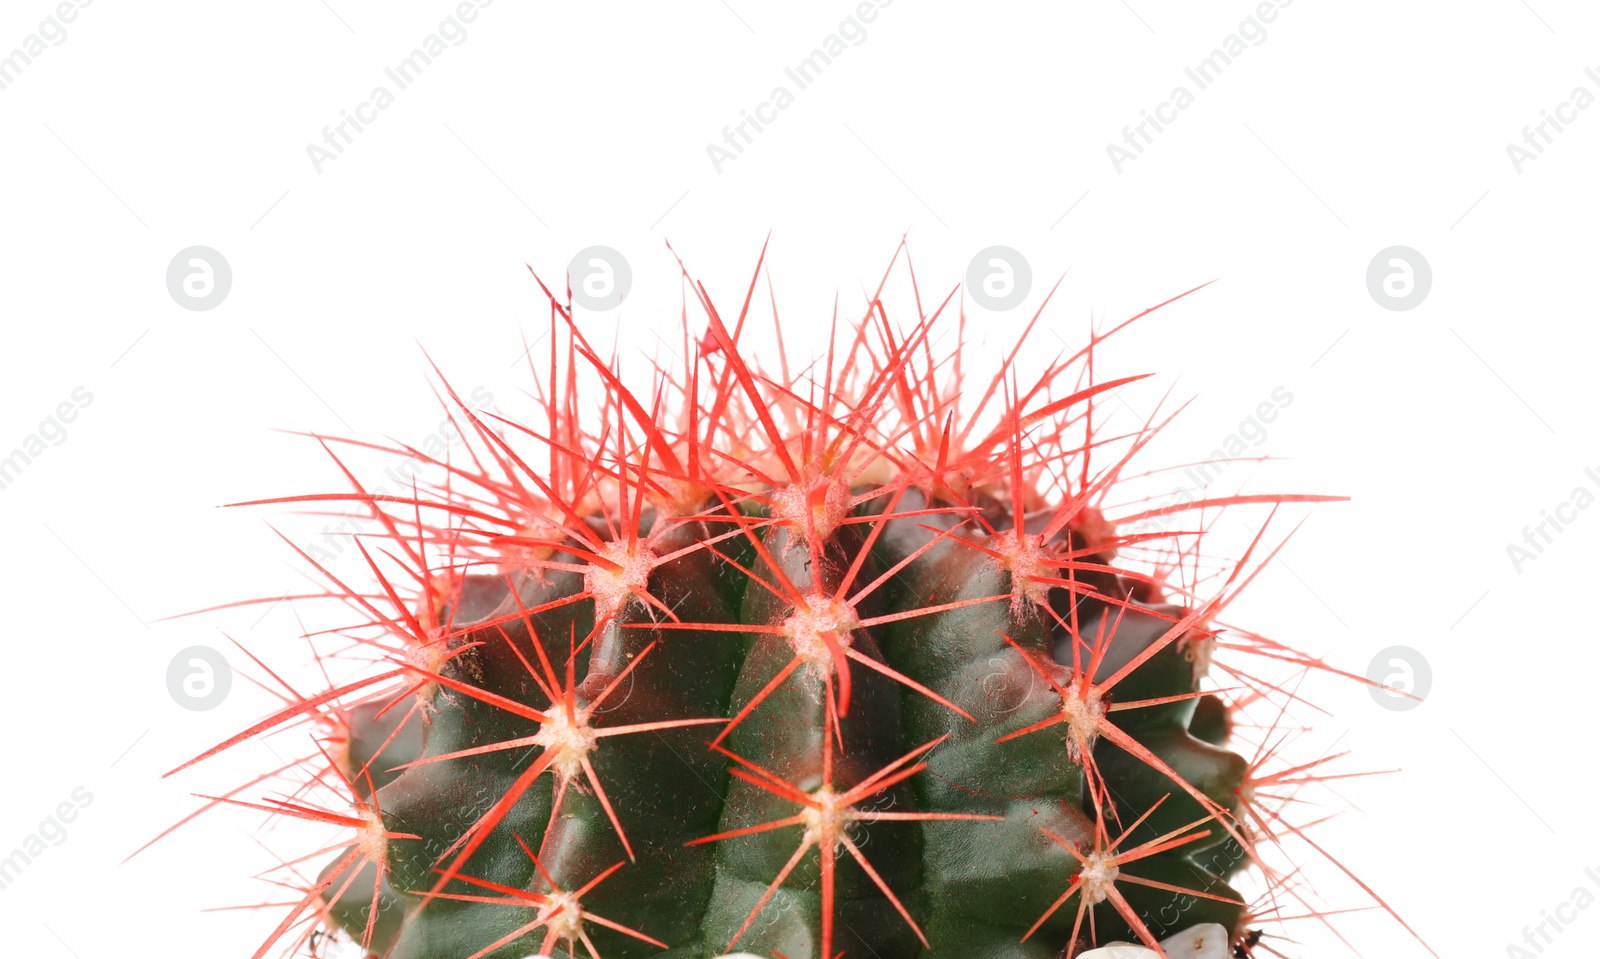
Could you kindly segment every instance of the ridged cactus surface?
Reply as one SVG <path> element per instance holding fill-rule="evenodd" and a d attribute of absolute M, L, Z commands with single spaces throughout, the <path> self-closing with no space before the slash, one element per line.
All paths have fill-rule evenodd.
<path fill-rule="evenodd" d="M 1079 350 L 1036 358 L 1017 346 L 987 375 L 963 366 L 963 347 L 935 351 L 940 330 L 971 339 L 951 300 L 892 324 L 880 295 L 807 366 L 782 353 L 764 364 L 745 354 L 754 283 L 737 317 L 725 319 L 698 286 L 688 286 L 705 320 L 636 388 L 552 295 L 550 353 L 539 361 L 541 414 L 521 423 L 449 399 L 469 451 L 429 458 L 429 485 L 380 492 L 364 486 L 328 440 L 348 490 L 289 502 L 355 504 L 376 524 L 354 539 L 364 582 L 300 550 L 356 622 L 317 634 L 327 655 L 366 660 L 366 671 L 289 705 L 199 759 L 255 736 L 315 730 L 303 787 L 262 796 L 246 791 L 216 799 L 330 827 L 345 837 L 262 950 L 319 948 L 339 934 L 384 959 L 518 959 L 530 955 L 702 959 L 735 950 L 790 959 L 1053 959 L 1121 939 L 1150 944 L 1192 924 L 1217 923 L 1253 944 L 1252 915 L 1228 879 L 1251 865 L 1270 820 L 1252 812 L 1258 773 L 1227 744 L 1241 684 L 1209 678 L 1221 634 L 1214 617 L 1251 577 L 1250 556 L 1220 565 L 1197 548 L 1208 510 L 1318 497 L 1248 496 L 1158 506 L 1122 495 L 1120 482 L 1155 427 L 1102 429 L 1109 392 L 1129 382 L 1094 376 L 1095 334 Z M 1294 664 L 1288 649 L 1252 634 L 1229 645 Z"/>

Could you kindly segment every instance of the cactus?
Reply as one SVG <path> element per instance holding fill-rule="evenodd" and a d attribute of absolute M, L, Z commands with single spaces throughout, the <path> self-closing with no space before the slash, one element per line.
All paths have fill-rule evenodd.
<path fill-rule="evenodd" d="M 431 465 L 431 486 L 370 490 L 324 438 L 349 491 L 269 502 L 357 504 L 377 525 L 353 538 L 368 583 L 350 583 L 313 554 L 289 544 L 328 584 L 321 595 L 356 614 L 317 636 L 319 652 L 377 664 L 312 696 L 290 689 L 289 705 L 184 766 L 257 736 L 314 733 L 309 756 L 207 804 L 252 809 L 337 830 L 336 850 L 257 953 L 293 952 L 340 935 L 385 959 L 517 959 L 526 955 L 701 958 L 735 950 L 794 959 L 848 956 L 1048 959 L 1127 939 L 1153 947 L 1178 928 L 1214 922 L 1231 931 L 1241 956 L 1261 938 L 1254 910 L 1229 883 L 1286 824 L 1262 784 L 1291 788 L 1305 776 L 1271 777 L 1227 745 L 1241 703 L 1292 698 L 1242 669 L 1210 681 L 1214 655 L 1321 665 L 1261 636 L 1225 632 L 1216 618 L 1261 564 L 1261 541 L 1218 573 L 1199 558 L 1200 517 L 1225 507 L 1325 499 L 1311 496 L 1239 496 L 1111 513 L 1119 480 L 1156 427 L 1106 436 L 1096 408 L 1129 379 L 1096 380 L 1091 359 L 1105 332 L 1025 378 L 1017 361 L 1028 333 L 992 377 L 973 379 L 960 348 L 935 358 L 934 331 L 966 322 L 950 299 L 905 325 L 890 322 L 880 289 L 803 374 L 782 354 L 763 367 L 741 348 L 757 286 L 753 279 L 736 320 L 726 321 L 700 286 L 686 281 L 705 328 L 683 331 L 682 365 L 660 368 L 648 389 L 632 390 L 548 288 L 552 333 L 537 419 L 525 424 L 473 409 L 449 390 L 451 415 L 470 442 L 464 458 L 390 447 Z"/>

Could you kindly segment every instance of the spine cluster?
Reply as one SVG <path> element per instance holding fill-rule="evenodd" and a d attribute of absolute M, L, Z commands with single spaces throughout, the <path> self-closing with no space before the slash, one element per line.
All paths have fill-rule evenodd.
<path fill-rule="evenodd" d="M 1283 817 L 1292 792 L 1317 774 L 1278 758 L 1289 694 L 1268 674 L 1321 666 L 1273 640 L 1225 626 L 1225 609 L 1272 552 L 1259 539 L 1228 564 L 1200 552 L 1206 519 L 1225 507 L 1277 508 L 1312 496 L 1237 496 L 1150 507 L 1126 494 L 1125 474 L 1160 424 L 1105 428 L 1107 393 L 1132 381 L 1093 377 L 1094 348 L 1111 330 L 1023 375 L 1026 333 L 991 376 L 976 376 L 962 347 L 935 352 L 938 330 L 967 334 L 955 297 L 892 323 L 881 284 L 856 323 L 837 326 L 825 353 L 802 368 L 784 353 L 760 364 L 743 349 L 762 267 L 736 316 L 725 318 L 689 277 L 680 360 L 634 388 L 552 294 L 549 356 L 535 363 L 541 414 L 525 422 L 477 411 L 450 391 L 450 415 L 469 442 L 438 457 L 398 447 L 432 476 L 403 492 L 372 492 L 345 463 L 352 441 L 322 441 L 349 486 L 344 492 L 274 501 L 360 507 L 373 519 L 352 541 L 368 575 L 355 584 L 301 551 L 327 588 L 304 601 L 341 605 L 345 622 L 312 634 L 319 656 L 369 662 L 359 676 L 305 695 L 185 766 L 256 736 L 311 736 L 302 758 L 211 801 L 325 826 L 345 837 L 314 879 L 289 865 L 279 879 L 303 893 L 254 958 L 346 937 L 384 959 L 515 959 L 527 955 L 708 957 L 735 950 L 794 959 L 848 956 L 1051 959 L 1122 939 L 1152 946 L 1181 928 L 1214 921 L 1231 931 L 1242 956 L 1263 940 L 1258 927 L 1308 894 L 1263 851 L 1301 830 Z M 1267 717 L 1252 757 L 1229 749 L 1249 714 Z M 1250 905 L 1228 880 L 1254 864 L 1263 898 Z"/>

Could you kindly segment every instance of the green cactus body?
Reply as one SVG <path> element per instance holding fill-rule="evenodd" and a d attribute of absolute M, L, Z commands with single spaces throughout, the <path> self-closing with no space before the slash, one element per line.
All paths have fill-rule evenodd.
<path fill-rule="evenodd" d="M 997 529 L 935 539 L 926 515 L 881 519 L 912 511 L 859 488 L 854 515 L 877 523 L 841 525 L 814 547 L 801 530 L 733 513 L 713 502 L 687 522 L 655 517 L 650 552 L 681 555 L 650 570 L 647 589 L 677 616 L 631 598 L 593 633 L 581 675 L 571 641 L 594 614 L 527 614 L 562 597 L 543 574 L 467 577 L 462 588 L 504 598 L 475 623 L 451 616 L 454 652 L 438 673 L 424 742 L 391 743 L 374 769 L 416 762 L 382 788 L 377 801 L 387 830 L 421 837 L 387 842 L 385 920 L 371 938 L 373 952 L 398 959 L 525 955 L 580 929 L 603 956 L 709 956 L 734 947 L 762 954 L 823 955 L 824 945 L 881 956 L 1056 956 L 1072 933 L 1076 909 L 1059 909 L 1024 943 L 1026 934 L 1080 872 L 1080 861 L 1058 840 L 1091 850 L 1096 815 L 1071 721 L 996 742 L 1065 713 L 1061 688 L 1073 683 L 1069 633 L 1041 603 L 1017 596 L 1013 573 L 990 552 L 1009 535 L 1004 510 L 991 510 Z M 1129 730 L 1224 809 L 1245 773 L 1242 759 L 1187 735 L 1193 698 L 1127 711 Z M 1151 840 L 1212 815 L 1164 774 L 1092 734 L 1117 815 L 1129 824 L 1161 802 L 1133 835 Z M 1130 608 L 1093 597 L 1076 606 L 1085 661 L 1102 635 L 1101 679 L 1160 640 L 1184 613 L 1176 607 Z M 1194 858 L 1227 835 L 1218 828 L 1132 868 L 1180 887 L 1204 882 L 1234 903 L 1210 902 L 1195 918 L 1235 925 L 1244 905 Z M 462 751 L 537 738 L 540 726 L 464 689 L 505 697 L 563 718 L 566 662 L 573 662 L 572 714 L 600 739 L 458 756 Z M 1192 694 L 1200 679 L 1181 642 L 1172 641 L 1116 686 L 1147 700 Z M 543 757 L 553 759 L 462 864 L 445 895 L 422 907 L 451 845 Z M 518 935 L 548 904 L 493 903 L 499 885 L 547 895 L 578 889 L 622 863 L 570 907 L 649 936 L 653 943 L 592 920 L 563 925 L 560 914 Z M 352 937 L 364 937 L 372 879 L 367 875 L 337 900 L 336 915 Z M 847 797 L 863 782 L 870 787 L 826 828 L 827 813 L 798 801 L 827 793 Z M 738 724 L 708 723 L 603 735 L 637 726 L 739 715 Z M 350 723 L 356 741 L 383 740 L 367 709 Z M 1128 923 L 1102 904 L 1096 928 L 1134 937 Z M 848 703 L 842 702 L 834 646 L 845 651 L 851 679 Z M 1160 898 L 1129 891 L 1132 908 L 1161 907 Z M 1101 585 L 1126 597 L 1135 589 L 1103 575 Z M 850 606 L 844 600 L 880 579 L 885 583 Z M 960 519 L 959 504 L 934 503 Z M 563 768 L 569 754 L 589 764 Z"/>
<path fill-rule="evenodd" d="M 1154 558 L 1177 537 L 1119 535 L 1097 508 L 1127 458 L 1104 459 L 1091 426 L 1095 397 L 1123 380 L 1066 393 L 1055 385 L 1089 354 L 1050 364 L 1031 389 L 1015 389 L 1009 368 L 983 391 L 940 376 L 926 344 L 931 321 L 897 331 L 875 310 L 815 381 L 759 373 L 707 301 L 709 331 L 685 369 L 647 394 L 632 394 L 551 301 L 568 338 L 566 387 L 551 379 L 546 419 L 505 437 L 463 407 L 459 415 L 477 447 L 471 467 L 439 462 L 450 482 L 411 498 L 348 494 L 384 521 L 383 548 L 361 549 L 382 589 L 360 591 L 370 639 L 387 663 L 372 677 L 297 703 L 250 731 L 253 735 L 317 717 L 343 730 L 322 753 L 347 788 L 355 839 L 330 862 L 276 935 L 298 944 L 335 928 L 385 959 L 519 959 L 528 955 L 704 958 L 735 950 L 792 958 L 1050 959 L 1118 939 L 1147 942 L 1194 923 L 1217 922 L 1243 937 L 1246 905 L 1226 880 L 1254 857 L 1240 798 L 1252 771 L 1228 746 L 1229 704 L 1204 692 L 1214 635 L 1195 592 L 1162 586 L 1161 561 L 1116 566 L 1120 551 Z M 583 427 L 575 409 L 577 371 L 598 378 L 604 422 Z M 667 388 L 684 394 L 671 422 L 656 415 Z M 260 806 L 313 819 L 311 801 Z M 532 437 L 542 457 L 515 450 Z"/>

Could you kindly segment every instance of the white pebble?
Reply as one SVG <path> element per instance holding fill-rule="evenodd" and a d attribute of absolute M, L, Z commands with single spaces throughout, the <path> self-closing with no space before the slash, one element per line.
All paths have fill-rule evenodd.
<path fill-rule="evenodd" d="M 1161 942 L 1170 959 L 1229 959 L 1229 932 L 1219 924 L 1212 923 L 1194 926 Z"/>
<path fill-rule="evenodd" d="M 1195 926 L 1161 941 L 1162 947 L 1169 959 L 1229 959 L 1229 934 L 1223 926 L 1214 923 Z M 1140 945 L 1118 942 L 1082 954 L 1078 959 L 1159 959 L 1158 953 Z"/>
<path fill-rule="evenodd" d="M 1158 954 L 1152 950 L 1142 946 L 1125 943 L 1114 943 L 1080 954 L 1079 959 L 1159 959 Z"/>

